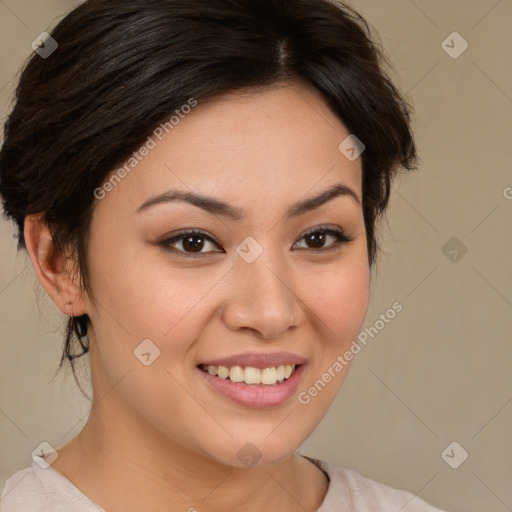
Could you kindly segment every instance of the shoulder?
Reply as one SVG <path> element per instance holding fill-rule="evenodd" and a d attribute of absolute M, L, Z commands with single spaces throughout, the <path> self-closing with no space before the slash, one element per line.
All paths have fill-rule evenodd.
<path fill-rule="evenodd" d="M 0 512 L 47 512 L 48 503 L 43 486 L 31 466 L 13 474 L 4 484 L 0 496 Z"/>
<path fill-rule="evenodd" d="M 31 466 L 14 473 L 6 482 L 0 496 L 0 512 L 106 512 L 94 503 L 71 482 L 36 455 Z"/>
<path fill-rule="evenodd" d="M 358 512 L 369 510 L 373 512 L 395 512 L 399 510 L 403 512 L 445 512 L 429 504 L 411 492 L 396 489 L 366 477 L 354 470 L 348 468 L 336 467 L 327 462 L 316 459 L 308 458 L 325 472 L 328 476 L 330 481 L 329 488 L 321 507 L 317 512 L 328 512 L 346 509 L 351 511 Z"/>

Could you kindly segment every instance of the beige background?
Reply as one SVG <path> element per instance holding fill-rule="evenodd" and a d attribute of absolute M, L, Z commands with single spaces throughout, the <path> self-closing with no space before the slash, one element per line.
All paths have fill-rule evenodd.
<path fill-rule="evenodd" d="M 374 279 L 372 301 L 364 326 L 371 326 L 397 300 L 404 308 L 356 357 L 351 372 L 331 410 L 311 438 L 304 445 L 301 452 L 353 468 L 376 480 L 417 493 L 432 504 L 456 512 L 501 511 L 512 510 L 511 426 L 512 422 L 512 319 L 512 200 L 504 197 L 511 186 L 512 80 L 510 49 L 512 45 L 512 2 L 508 0 L 356 0 L 352 2 L 376 29 L 396 69 L 399 87 L 410 96 L 416 110 L 415 127 L 422 160 L 420 171 L 403 176 L 394 184 L 388 225 L 384 224 L 384 252 Z M 88 405 L 67 371 L 50 383 L 60 356 L 63 318 L 36 285 L 31 263 L 23 253 L 17 254 L 13 226 L 0 220 L 0 482 L 30 463 L 30 454 L 43 440 L 59 446 L 79 431 L 88 414 Z M 39 33 L 56 23 L 76 2 L 61 0 L 0 0 L 0 100 L 2 119 L 9 109 L 15 74 L 31 52 L 30 43 Z M 449 467 L 440 454 L 455 440 L 470 454 L 458 470 Z M 467 50 L 455 60 L 444 51 L 441 44 L 455 30 L 470 44 Z M 443 248 L 455 236 L 468 251 L 455 263 L 445 256 L 453 247 Z M 454 51 L 461 47 L 447 39 Z M 451 454 L 458 461 L 459 447 Z"/>

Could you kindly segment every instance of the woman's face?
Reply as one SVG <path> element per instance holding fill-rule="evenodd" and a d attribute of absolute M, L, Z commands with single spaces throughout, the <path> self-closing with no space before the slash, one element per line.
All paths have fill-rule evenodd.
<path fill-rule="evenodd" d="M 91 318 L 91 366 L 95 396 L 105 401 L 102 411 L 118 432 L 136 430 L 189 453 L 231 465 L 278 463 L 294 452 L 318 424 L 337 393 L 348 367 L 332 369 L 358 334 L 366 314 L 369 291 L 369 268 L 362 204 L 362 159 L 347 159 L 337 146 L 350 134 L 317 93 L 300 84 L 251 94 L 233 93 L 196 106 L 159 137 L 137 165 L 95 204 L 88 249 L 92 298 L 87 299 L 86 310 Z M 169 200 L 176 192 L 209 199 Z M 335 186 L 353 191 L 322 196 Z M 347 243 L 336 240 L 340 230 L 353 240 Z M 317 380 L 323 380 L 316 394 L 307 391 Z M 255 382 L 263 378 L 264 384 L 232 383 L 231 379 Z M 285 365 L 298 365 L 289 378 L 282 380 L 291 371 Z M 193 229 L 201 232 L 177 238 Z"/>

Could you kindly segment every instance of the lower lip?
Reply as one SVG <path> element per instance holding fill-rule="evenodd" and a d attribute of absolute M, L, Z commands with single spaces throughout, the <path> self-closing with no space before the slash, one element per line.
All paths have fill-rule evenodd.
<path fill-rule="evenodd" d="M 280 405 L 287 401 L 296 391 L 300 383 L 301 377 L 304 371 L 305 363 L 296 368 L 290 377 L 278 384 L 273 385 L 253 384 L 249 385 L 240 383 L 235 383 L 227 379 L 222 379 L 196 368 L 203 379 L 214 389 L 226 397 L 240 405 L 253 408 L 260 408 L 275 407 Z"/>

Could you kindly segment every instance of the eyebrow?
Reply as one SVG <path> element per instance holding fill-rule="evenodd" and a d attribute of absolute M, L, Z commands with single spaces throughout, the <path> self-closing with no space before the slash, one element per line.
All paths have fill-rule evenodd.
<path fill-rule="evenodd" d="M 232 220 L 239 220 L 243 218 L 245 214 L 244 210 L 233 206 L 227 203 L 215 198 L 191 192 L 186 192 L 175 189 L 170 190 L 149 198 L 137 208 L 136 213 L 140 213 L 156 205 L 173 202 L 186 202 L 202 209 L 214 215 L 225 217 Z M 313 197 L 302 200 L 290 206 L 285 215 L 285 218 L 293 218 L 318 208 L 324 204 L 338 197 L 344 196 L 350 197 L 359 205 L 361 204 L 360 200 L 355 192 L 350 188 L 342 184 L 337 184 Z"/>

